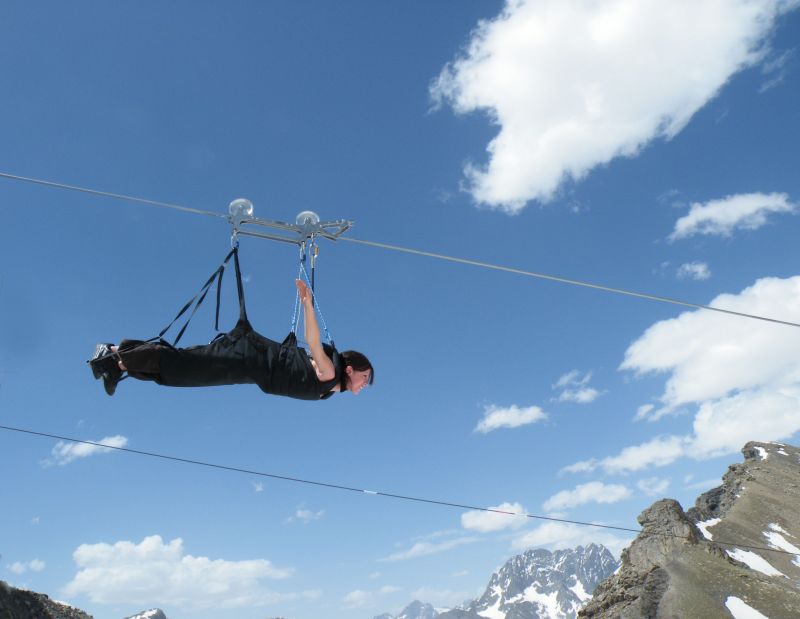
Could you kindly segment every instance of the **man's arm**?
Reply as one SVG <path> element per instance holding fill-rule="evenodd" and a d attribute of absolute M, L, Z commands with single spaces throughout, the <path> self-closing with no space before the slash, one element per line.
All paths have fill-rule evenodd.
<path fill-rule="evenodd" d="M 300 299 L 304 310 L 305 339 L 310 349 L 314 363 L 317 376 L 320 381 L 326 381 L 334 378 L 336 373 L 332 360 L 328 357 L 323 348 L 321 341 L 320 330 L 317 321 L 314 309 L 312 296 L 306 284 L 302 281 L 298 279 L 295 283 L 300 295 Z"/>

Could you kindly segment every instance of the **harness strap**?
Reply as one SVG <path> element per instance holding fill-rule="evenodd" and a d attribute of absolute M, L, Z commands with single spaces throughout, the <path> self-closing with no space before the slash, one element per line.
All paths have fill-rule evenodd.
<path fill-rule="evenodd" d="M 154 337 L 146 341 L 151 342 L 157 340 L 172 347 L 176 347 L 198 309 L 203 302 L 215 280 L 217 284 L 215 323 L 215 329 L 219 332 L 220 291 L 224 270 L 233 255 L 236 269 L 237 285 L 239 293 L 240 309 L 240 317 L 246 318 L 242 285 L 238 259 L 238 248 L 234 247 L 227 255 L 222 264 L 218 267 L 192 299 L 187 302 L 172 321 Z M 173 342 L 170 344 L 164 340 L 163 336 L 187 311 L 194 304 L 192 311 Z"/>

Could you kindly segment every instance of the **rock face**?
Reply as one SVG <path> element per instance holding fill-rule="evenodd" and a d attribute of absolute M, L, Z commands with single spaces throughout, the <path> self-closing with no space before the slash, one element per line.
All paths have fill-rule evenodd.
<path fill-rule="evenodd" d="M 788 619 L 800 616 L 800 450 L 784 445 L 769 443 L 748 443 L 742 451 L 746 461 L 731 466 L 723 478 L 723 485 L 700 496 L 687 515 L 676 501 L 667 499 L 656 502 L 638 517 L 643 531 L 622 555 L 622 569 L 596 589 L 591 600 L 577 615 L 584 619 L 700 619 L 735 616 L 729 610 L 743 604 L 771 619 Z"/>
<path fill-rule="evenodd" d="M 70 606 L 52 600 L 46 595 L 24 590 L 13 588 L 3 581 L 0 581 L 0 616 L 4 619 L 92 619 L 91 615 Z"/>

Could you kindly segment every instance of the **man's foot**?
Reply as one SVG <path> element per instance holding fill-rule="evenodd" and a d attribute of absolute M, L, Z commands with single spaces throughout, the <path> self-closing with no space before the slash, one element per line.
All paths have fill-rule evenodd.
<path fill-rule="evenodd" d="M 110 396 L 114 394 L 118 383 L 122 378 L 123 372 L 119 367 L 118 362 L 119 358 L 117 354 L 112 351 L 112 344 L 108 343 L 97 344 L 93 357 L 88 361 L 95 379 L 102 379 L 105 391 Z"/>
<path fill-rule="evenodd" d="M 109 368 L 117 366 L 117 361 L 113 355 L 111 348 L 112 344 L 102 343 L 97 345 L 92 357 L 88 362 L 92 370 L 95 379 L 100 379 L 107 372 Z"/>
<path fill-rule="evenodd" d="M 113 396 L 115 392 L 118 383 L 122 378 L 123 372 L 117 367 L 112 368 L 102 374 L 103 383 L 105 391 L 109 396 Z"/>

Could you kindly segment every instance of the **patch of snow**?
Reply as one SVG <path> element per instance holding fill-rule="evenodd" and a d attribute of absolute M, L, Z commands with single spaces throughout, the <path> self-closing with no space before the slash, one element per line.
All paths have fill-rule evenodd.
<path fill-rule="evenodd" d="M 779 448 L 781 449 L 778 449 L 777 453 L 781 455 L 787 456 L 789 455 L 783 448 Z"/>
<path fill-rule="evenodd" d="M 764 532 L 764 535 L 771 547 L 800 555 L 800 548 L 798 548 L 786 540 L 780 533 L 774 532 Z"/>
<path fill-rule="evenodd" d="M 498 596 L 496 602 L 490 607 L 482 611 L 477 612 L 479 615 L 488 619 L 505 619 L 506 612 L 500 610 L 500 606 L 502 602 L 502 598 L 498 592 L 500 589 L 499 587 L 495 587 L 495 592 Z"/>
<path fill-rule="evenodd" d="M 761 459 L 764 460 L 768 459 L 769 454 L 768 454 L 767 450 L 762 447 L 758 446 L 754 446 L 757 451 Z"/>
<path fill-rule="evenodd" d="M 526 600 L 544 607 L 547 617 L 556 618 L 564 615 L 563 614 L 558 603 L 558 591 L 553 591 L 550 595 L 538 592 L 535 588 L 535 584 L 525 589 L 524 596 Z"/>
<path fill-rule="evenodd" d="M 587 593 L 583 585 L 580 580 L 577 580 L 575 585 L 569 588 L 578 598 L 582 602 L 586 601 L 592 597 L 591 594 Z"/>
<path fill-rule="evenodd" d="M 709 528 L 721 522 L 721 518 L 713 518 L 708 520 L 696 523 L 696 525 L 706 539 L 713 540 L 712 534 L 708 532 L 708 528 Z"/>
<path fill-rule="evenodd" d="M 735 619 L 769 619 L 768 617 L 750 606 L 739 598 L 730 595 L 725 602 L 726 607 Z"/>
<path fill-rule="evenodd" d="M 768 525 L 771 530 L 787 535 L 794 537 L 793 535 L 784 530 L 781 526 L 776 523 L 771 523 Z"/>
<path fill-rule="evenodd" d="M 726 553 L 734 559 L 743 563 L 752 569 L 769 576 L 781 576 L 788 578 L 783 573 L 776 569 L 763 558 L 759 555 L 753 552 L 736 548 L 732 551 L 726 550 Z"/>

